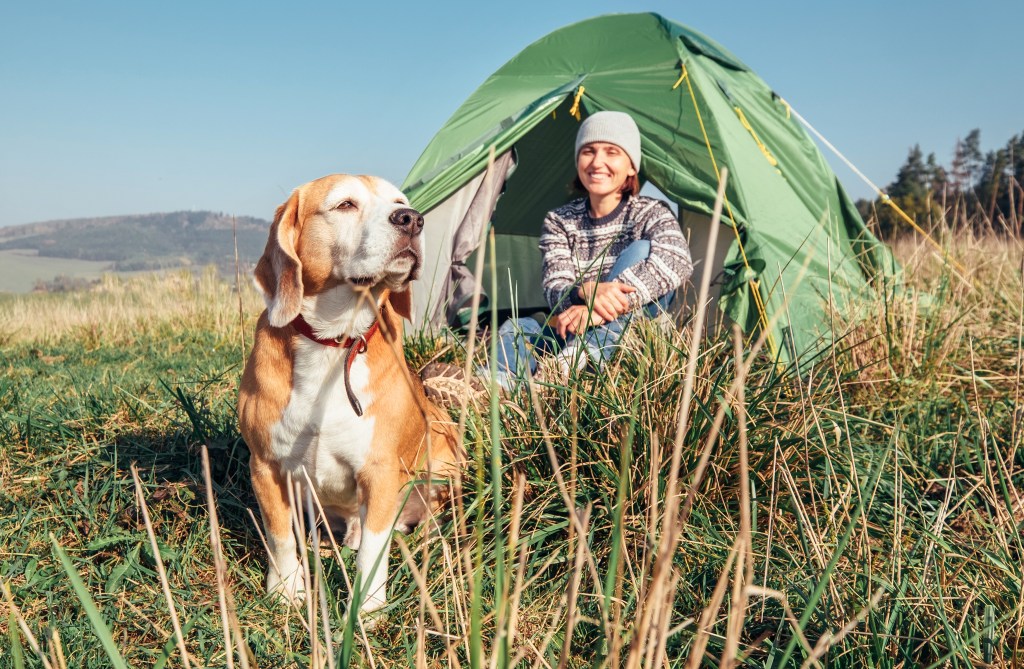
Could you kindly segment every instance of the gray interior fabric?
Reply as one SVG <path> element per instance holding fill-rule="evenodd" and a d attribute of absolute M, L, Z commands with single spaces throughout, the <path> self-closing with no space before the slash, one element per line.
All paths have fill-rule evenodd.
<path fill-rule="evenodd" d="M 489 221 L 506 179 L 515 166 L 513 152 L 509 151 L 496 159 L 492 170 L 479 175 L 425 215 L 425 237 L 423 270 L 419 281 L 414 283 L 414 324 L 436 326 L 452 320 L 454 313 L 474 292 L 473 274 L 466 263 L 479 241 L 482 232 Z"/>
<path fill-rule="evenodd" d="M 447 284 L 443 287 L 442 294 L 448 296 L 447 304 L 438 304 L 432 320 L 436 322 L 443 311 L 448 323 L 456 322 L 460 310 L 468 308 L 477 287 L 476 280 L 466 262 L 478 245 L 482 234 L 485 231 L 507 178 L 515 168 L 513 151 L 509 151 L 495 160 L 493 167 L 484 176 L 455 234 L 453 241 L 452 261 Z M 488 291 L 481 291 L 486 295 Z"/>

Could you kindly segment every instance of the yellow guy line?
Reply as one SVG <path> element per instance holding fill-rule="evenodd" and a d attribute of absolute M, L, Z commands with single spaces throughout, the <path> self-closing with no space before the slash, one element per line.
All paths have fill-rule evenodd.
<path fill-rule="evenodd" d="M 776 168 L 778 164 L 777 159 L 773 156 L 768 148 L 759 137 L 739 106 L 735 106 L 734 109 L 742 125 L 751 135 L 758 147 L 771 165 Z"/>
<path fill-rule="evenodd" d="M 685 63 L 681 64 L 682 73 L 679 79 L 673 87 L 673 89 L 677 88 L 681 82 L 685 81 L 688 89 L 711 161 L 717 177 L 720 179 L 720 173 L 700 111 Z M 755 279 L 749 279 L 753 289 L 752 293 L 762 327 L 765 333 L 773 358 L 778 356 L 778 348 L 768 324 L 768 318 L 761 294 L 759 281 Z M 732 227 L 745 268 L 752 271 L 740 236 L 738 227 L 729 201 L 726 195 L 725 203 L 729 218 L 732 223 Z"/>

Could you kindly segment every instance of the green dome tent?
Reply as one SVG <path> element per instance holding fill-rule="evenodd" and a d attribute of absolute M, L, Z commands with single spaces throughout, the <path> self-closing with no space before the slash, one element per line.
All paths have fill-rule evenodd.
<path fill-rule="evenodd" d="M 560 29 L 527 47 L 483 83 L 438 131 L 402 185 L 414 207 L 425 213 L 427 236 L 424 269 L 414 297 L 419 325 L 452 323 L 474 289 L 472 275 L 466 266 L 487 224 L 495 230 L 500 294 L 491 297 L 499 308 L 518 308 L 523 314 L 543 306 L 537 238 L 545 212 L 567 201 L 574 174 L 573 144 L 580 119 L 600 110 L 626 111 L 637 121 L 642 137 L 641 177 L 676 204 L 696 262 L 716 262 L 718 307 L 748 332 L 768 327 L 770 347 L 782 362 L 793 362 L 830 336 L 825 302 L 830 300 L 841 309 L 863 294 L 869 282 L 892 267 L 891 254 L 868 230 L 822 155 L 780 97 L 730 52 L 699 33 L 652 13 L 602 16 Z M 728 166 L 727 205 L 717 258 L 702 259 L 721 166 Z M 490 177 L 485 178 L 492 148 L 496 156 Z"/>

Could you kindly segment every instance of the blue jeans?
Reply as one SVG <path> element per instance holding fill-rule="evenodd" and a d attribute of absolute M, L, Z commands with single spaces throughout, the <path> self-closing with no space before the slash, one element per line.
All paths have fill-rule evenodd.
<path fill-rule="evenodd" d="M 539 356 L 545 353 L 558 353 L 570 347 L 575 347 L 575 355 L 579 355 L 583 348 L 589 358 L 584 361 L 599 364 L 609 359 L 614 352 L 625 328 L 636 314 L 628 313 L 613 321 L 587 329 L 582 335 L 570 335 L 562 339 L 550 325 L 542 324 L 533 318 L 508 319 L 498 330 L 497 369 L 501 386 L 508 388 L 511 384 L 511 376 L 522 374 L 528 368 L 531 373 L 536 371 Z M 650 253 L 650 241 L 638 240 L 629 245 L 617 259 L 608 275 L 601 280 L 611 282 L 627 269 L 647 259 Z M 653 317 L 666 310 L 675 295 L 673 291 L 653 302 L 645 305 L 641 312 L 644 316 Z"/>

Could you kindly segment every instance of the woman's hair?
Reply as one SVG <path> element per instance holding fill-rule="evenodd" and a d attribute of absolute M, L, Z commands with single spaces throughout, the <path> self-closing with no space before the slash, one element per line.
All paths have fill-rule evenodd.
<path fill-rule="evenodd" d="M 620 191 L 623 195 L 636 196 L 640 193 L 640 182 L 637 174 L 627 176 Z M 572 184 L 573 190 L 580 193 L 585 193 L 587 192 L 577 174 Z"/>

